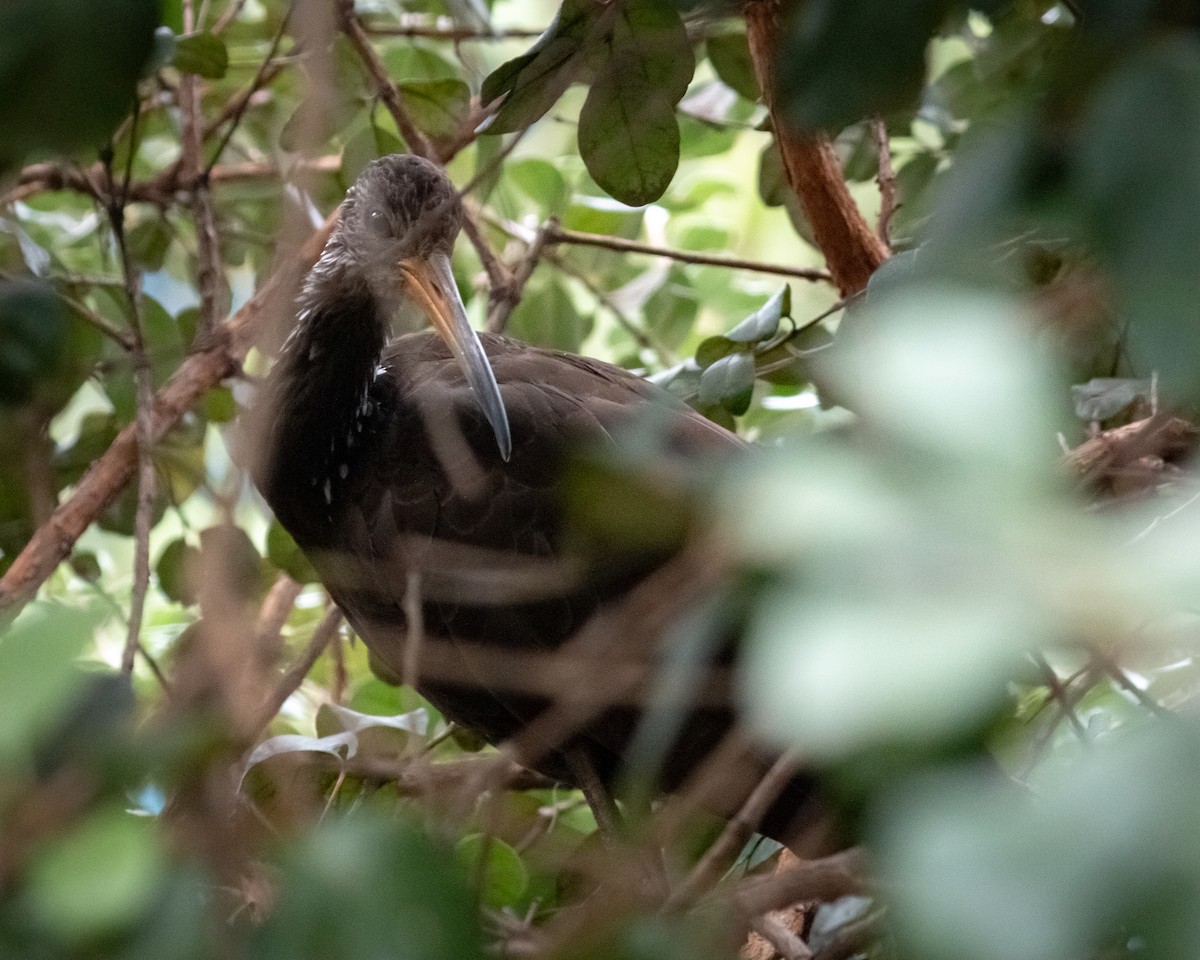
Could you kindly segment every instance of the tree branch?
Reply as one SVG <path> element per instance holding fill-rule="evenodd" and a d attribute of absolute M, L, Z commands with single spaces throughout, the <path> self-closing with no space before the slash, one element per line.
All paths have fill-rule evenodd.
<path fill-rule="evenodd" d="M 689 264 L 706 265 L 786 276 L 817 282 L 831 280 L 831 274 L 826 270 L 792 267 L 721 255 L 711 255 L 654 246 L 620 238 L 568 230 L 553 224 L 547 226 L 546 235 L 547 242 L 591 246 L 623 253 L 635 253 L 667 258 Z"/>
<path fill-rule="evenodd" d="M 841 171 L 841 165 L 831 143 L 823 135 L 801 133 L 793 129 L 776 103 L 775 65 L 780 47 L 783 0 L 751 0 L 744 7 L 749 47 L 756 74 L 767 104 L 786 176 L 800 203 L 813 232 L 816 244 L 825 257 L 832 277 L 843 296 L 862 290 L 876 268 L 891 254 L 887 245 L 870 229 L 850 194 Z"/>
<path fill-rule="evenodd" d="M 281 297 L 289 303 L 301 273 L 315 263 L 336 221 L 336 212 L 308 239 L 296 257 L 280 260 L 282 265 L 265 285 L 206 340 L 203 346 L 190 354 L 156 395 L 149 414 L 150 442 L 161 440 L 212 386 L 236 372 L 252 342 L 253 333 L 265 312 Z M 92 463 L 71 494 L 37 530 L 0 581 L 0 621 L 13 618 L 70 551 L 78 538 L 129 482 L 136 470 L 138 445 L 135 425 L 126 425 L 102 456 Z"/>

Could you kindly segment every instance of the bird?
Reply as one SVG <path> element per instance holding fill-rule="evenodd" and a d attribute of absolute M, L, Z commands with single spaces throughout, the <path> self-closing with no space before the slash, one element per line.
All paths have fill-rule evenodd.
<path fill-rule="evenodd" d="M 293 326 L 264 384 L 255 482 L 277 518 L 307 556 L 371 655 L 372 668 L 386 679 L 414 684 L 442 714 L 496 745 L 547 727 L 555 692 L 586 701 L 586 691 L 553 671 L 554 658 L 590 631 L 591 678 L 600 688 L 629 652 L 652 666 L 663 658 L 637 636 L 649 618 L 645 608 L 606 631 L 594 625 L 668 570 L 682 543 L 621 544 L 579 536 L 564 500 L 564 477 L 577 450 L 614 447 L 621 432 L 645 417 L 657 424 L 667 450 L 684 463 L 745 456 L 746 443 L 646 379 L 598 360 L 529 345 L 471 327 L 451 269 L 451 254 L 464 217 L 461 195 L 440 167 L 416 155 L 394 154 L 369 163 L 347 192 L 336 227 L 302 285 Z M 565 736 L 525 737 L 533 767 L 561 782 L 604 790 L 619 782 L 646 715 L 641 703 L 586 704 Z M 730 743 L 737 713 L 727 697 L 690 705 L 664 743 L 654 774 L 661 789 L 676 790 Z M 772 753 L 754 746 L 733 751 L 732 782 L 709 790 L 715 812 L 730 816 L 773 761 Z M 812 779 L 797 771 L 784 785 L 760 828 L 786 842 L 815 803 Z M 707 660 L 718 675 L 736 668 L 737 642 L 722 639 Z M 394 326 L 423 318 L 433 329 L 393 335 Z"/>

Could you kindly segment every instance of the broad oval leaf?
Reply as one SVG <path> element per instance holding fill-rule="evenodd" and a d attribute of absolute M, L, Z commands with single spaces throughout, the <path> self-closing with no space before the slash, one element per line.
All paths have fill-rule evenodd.
<path fill-rule="evenodd" d="M 580 153 L 594 181 L 614 198 L 630 206 L 642 206 L 661 197 L 674 176 L 680 157 L 680 135 L 674 107 L 685 92 L 694 67 L 694 59 L 684 26 L 673 8 L 650 0 L 633 0 L 616 10 L 609 55 L 592 86 L 580 115 L 578 141 Z"/>

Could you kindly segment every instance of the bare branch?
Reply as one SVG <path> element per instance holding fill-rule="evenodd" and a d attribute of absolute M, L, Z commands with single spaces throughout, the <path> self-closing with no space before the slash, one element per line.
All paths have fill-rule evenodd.
<path fill-rule="evenodd" d="M 875 118 L 871 123 L 872 134 L 876 143 L 878 155 L 878 169 L 876 178 L 881 197 L 881 208 L 877 225 L 877 234 L 883 243 L 890 246 L 890 223 L 897 209 L 897 177 L 892 163 L 889 138 L 886 123 L 882 118 Z"/>
<path fill-rule="evenodd" d="M 287 700 L 299 687 L 322 653 L 331 642 L 342 621 L 341 610 L 331 603 L 325 616 L 315 629 L 306 648 L 284 674 L 262 710 L 254 729 L 260 731 L 266 727 L 279 711 Z"/>
<path fill-rule="evenodd" d="M 615 237 L 580 232 L 547 225 L 547 242 L 591 246 L 623 253 L 634 253 L 667 258 L 689 264 L 713 266 L 779 275 L 820 282 L 828 282 L 832 279 L 828 270 L 792 267 L 721 255 L 703 254 L 650 245 Z"/>

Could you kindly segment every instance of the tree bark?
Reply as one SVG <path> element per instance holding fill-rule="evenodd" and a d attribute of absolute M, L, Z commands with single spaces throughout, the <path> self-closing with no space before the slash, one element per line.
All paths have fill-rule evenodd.
<path fill-rule="evenodd" d="M 861 291 L 874 271 L 891 254 L 887 246 L 865 220 L 847 189 L 840 163 L 831 143 L 824 135 L 807 133 L 794 129 L 778 107 L 775 72 L 782 36 L 783 0 L 746 0 L 744 8 L 748 43 L 757 78 L 769 111 L 785 174 L 799 201 L 830 272 L 842 295 L 847 296 Z"/>

